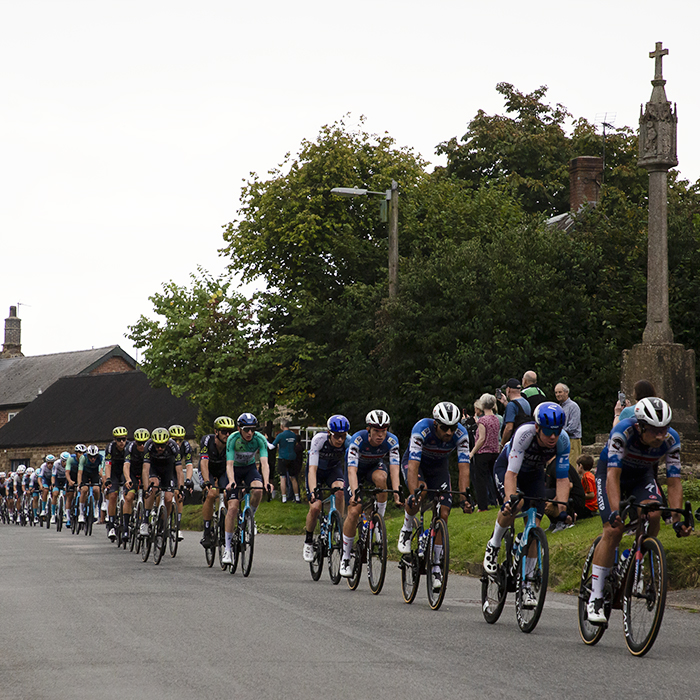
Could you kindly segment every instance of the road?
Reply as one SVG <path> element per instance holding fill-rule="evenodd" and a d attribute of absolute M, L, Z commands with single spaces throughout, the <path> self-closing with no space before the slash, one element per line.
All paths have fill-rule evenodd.
<path fill-rule="evenodd" d="M 625 647 L 619 611 L 598 647 L 586 648 L 578 637 L 576 598 L 550 592 L 538 628 L 528 636 L 518 629 L 511 600 L 497 625 L 486 625 L 480 613 L 480 583 L 474 578 L 450 575 L 445 602 L 438 612 L 428 608 L 423 581 L 415 602 L 409 606 L 401 601 L 399 569 L 390 561 L 384 591 L 373 597 L 364 576 L 357 591 L 350 591 L 344 581 L 333 587 L 325 570 L 320 582 L 313 582 L 301 557 L 302 538 L 259 534 L 250 578 L 206 568 L 198 533 L 188 532 L 175 560 L 167 555 L 158 567 L 110 544 L 102 527 L 90 538 L 36 528 L 0 527 L 0 591 L 3 613 L 0 628 L 0 699 L 5 700 L 96 700 L 116 698 L 219 699 L 328 698 L 501 698 L 519 695 L 560 700 L 600 698 L 690 698 L 700 669 L 700 615 L 667 608 L 661 632 L 652 651 L 641 660 L 631 656 Z"/>

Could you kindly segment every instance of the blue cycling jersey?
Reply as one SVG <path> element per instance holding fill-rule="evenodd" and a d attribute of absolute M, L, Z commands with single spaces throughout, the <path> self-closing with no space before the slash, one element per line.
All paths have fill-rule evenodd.
<path fill-rule="evenodd" d="M 669 427 L 666 437 L 659 448 L 653 448 L 643 444 L 641 440 L 641 434 L 637 426 L 637 418 L 631 418 L 620 422 L 612 429 L 605 447 L 600 456 L 598 470 L 614 468 L 621 469 L 621 479 L 636 479 L 654 473 L 654 469 L 663 458 L 666 463 L 666 478 L 679 477 L 681 465 L 680 458 L 681 442 L 678 433 L 673 429 Z"/>
<path fill-rule="evenodd" d="M 326 432 L 319 432 L 313 438 L 310 444 L 308 458 L 308 466 L 323 470 L 331 469 L 337 466 L 342 465 L 346 451 L 350 444 L 351 439 L 347 435 L 343 444 L 339 447 L 335 447 L 330 440 L 330 434 Z"/>
<path fill-rule="evenodd" d="M 364 429 L 357 432 L 351 437 L 346 456 L 347 466 L 358 468 L 373 468 L 379 465 L 388 456 L 390 465 L 399 467 L 399 444 L 398 439 L 394 434 L 387 432 L 385 439 L 379 446 L 375 447 L 369 443 L 368 431 Z"/>
<path fill-rule="evenodd" d="M 542 447 L 536 438 L 536 424 L 532 422 L 527 422 L 518 427 L 507 448 L 509 449 L 507 470 L 516 474 L 521 473 L 525 474 L 535 472 L 539 470 L 544 473 L 547 464 L 552 457 L 556 457 L 556 479 L 568 479 L 569 469 L 570 441 L 568 436 L 563 429 L 554 447 Z"/>
<path fill-rule="evenodd" d="M 435 464 L 443 462 L 448 456 L 452 452 L 456 449 L 459 463 L 469 463 L 469 437 L 465 427 L 458 423 L 455 431 L 448 441 L 444 442 L 437 436 L 434 419 L 426 418 L 417 422 L 412 429 L 408 451 L 408 459 L 418 461 L 422 464 Z"/>

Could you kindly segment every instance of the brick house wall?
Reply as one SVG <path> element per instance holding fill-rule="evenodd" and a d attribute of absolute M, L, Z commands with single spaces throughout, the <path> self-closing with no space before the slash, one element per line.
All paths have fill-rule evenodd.
<path fill-rule="evenodd" d="M 135 371 L 135 368 L 130 365 L 122 357 L 112 357 L 90 372 L 91 375 L 122 372 L 129 371 Z"/>

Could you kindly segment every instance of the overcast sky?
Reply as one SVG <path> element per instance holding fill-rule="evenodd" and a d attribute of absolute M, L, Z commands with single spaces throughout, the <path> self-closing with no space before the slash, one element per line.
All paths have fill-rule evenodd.
<path fill-rule="evenodd" d="M 637 127 L 640 105 L 650 97 L 655 62 L 647 56 L 659 40 L 670 50 L 663 63 L 668 98 L 678 104 L 679 171 L 689 181 L 700 179 L 698 56 L 699 4 L 688 0 L 590 0 L 586 3 L 509 0 L 499 2 L 359 0 L 355 2 L 199 0 L 195 2 L 138 0 L 0 0 L 0 319 L 19 301 L 24 354 L 32 355 L 118 344 L 134 356 L 126 327 L 153 309 L 147 298 L 170 279 L 185 285 L 198 264 L 218 275 L 226 264 L 218 255 L 223 225 L 235 218 L 242 181 L 253 171 L 263 175 L 306 138 L 314 141 L 321 127 L 349 114 L 367 117 L 366 130 L 389 134 L 436 165 L 435 145 L 462 133 L 478 109 L 503 114 L 503 103 L 494 86 L 504 80 L 527 92 L 547 84 L 549 103 L 563 103 L 575 117 L 615 116 L 615 125 Z"/>

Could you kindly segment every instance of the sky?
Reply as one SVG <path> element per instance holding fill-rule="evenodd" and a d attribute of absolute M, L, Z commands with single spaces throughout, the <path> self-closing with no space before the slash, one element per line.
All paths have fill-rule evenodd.
<path fill-rule="evenodd" d="M 444 163 L 435 153 L 436 144 L 462 134 L 479 108 L 490 114 L 504 114 L 503 101 L 494 86 L 505 80 L 524 93 L 548 85 L 547 100 L 593 122 L 605 116 L 617 126 L 638 127 L 640 105 L 650 98 L 655 61 L 648 57 L 658 40 L 670 51 L 663 64 L 668 99 L 677 103 L 679 171 L 689 181 L 700 179 L 700 95 L 697 89 L 700 4 L 683 0 L 590 0 L 586 3 L 508 0 L 496 3 L 444 0 L 358 0 L 348 3 L 216 0 L 0 0 L 0 319 L 19 303 L 24 355 L 37 355 L 118 344 L 135 358 L 138 353 L 125 335 L 141 315 L 153 316 L 149 297 L 171 281 L 185 286 L 199 265 L 217 276 L 224 270 L 222 227 L 236 218 L 242 184 L 254 171 L 263 177 L 306 139 L 315 140 L 321 128 L 350 114 L 353 125 L 364 115 L 366 131 L 393 136 L 399 146 L 412 148 L 434 166 Z"/>

